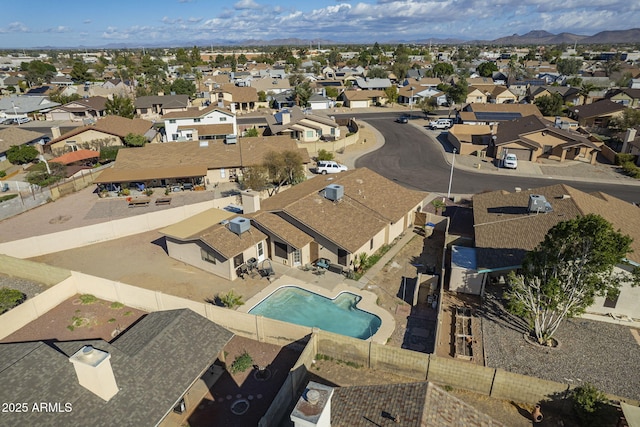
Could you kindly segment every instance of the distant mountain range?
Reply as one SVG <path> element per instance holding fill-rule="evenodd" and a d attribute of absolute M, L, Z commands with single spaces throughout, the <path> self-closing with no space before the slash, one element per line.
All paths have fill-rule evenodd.
<path fill-rule="evenodd" d="M 535 30 L 522 35 L 515 34 L 493 40 L 468 40 L 452 38 L 426 38 L 409 40 L 377 41 L 383 44 L 395 43 L 444 44 L 452 45 L 459 44 L 504 45 L 545 45 L 572 44 L 576 43 L 583 44 L 619 44 L 640 43 L 640 28 L 624 30 L 603 31 L 591 36 L 574 34 L 565 32 L 555 34 L 542 30 Z M 296 38 L 288 38 L 284 39 L 260 40 L 245 40 L 239 41 L 221 40 L 205 42 L 201 41 L 179 41 L 160 43 L 133 44 L 129 43 L 114 43 L 106 45 L 90 47 L 80 46 L 69 49 L 99 48 L 106 49 L 129 49 L 170 47 L 215 46 L 309 46 L 315 47 L 319 46 L 353 44 L 363 44 L 354 42 L 317 39 L 312 40 Z M 41 47 L 38 49 L 57 49 L 49 47 Z"/>

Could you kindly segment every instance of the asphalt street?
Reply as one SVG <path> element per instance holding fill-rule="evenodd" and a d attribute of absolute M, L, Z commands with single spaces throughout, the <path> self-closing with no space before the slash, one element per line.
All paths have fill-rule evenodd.
<path fill-rule="evenodd" d="M 348 115 L 365 121 L 378 130 L 385 138 L 384 146 L 373 152 L 364 155 L 356 161 L 356 167 L 367 167 L 388 178 L 410 188 L 447 194 L 451 166 L 446 160 L 441 144 L 412 126 L 394 122 L 403 113 L 397 112 L 388 113 L 369 113 Z M 515 187 L 526 188 L 533 188 L 563 183 L 586 192 L 601 191 L 630 202 L 640 202 L 640 187 L 633 185 L 568 180 L 560 178 L 538 177 L 498 176 L 465 170 L 455 169 L 451 189 L 451 194 L 474 194 L 485 191 L 499 190 L 514 191 Z"/>

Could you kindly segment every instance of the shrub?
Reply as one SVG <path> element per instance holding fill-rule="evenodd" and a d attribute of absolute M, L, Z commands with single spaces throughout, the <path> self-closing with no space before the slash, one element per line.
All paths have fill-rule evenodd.
<path fill-rule="evenodd" d="M 18 196 L 17 194 L 9 194 L 11 195 L 0 196 L 0 203 L 5 201 L 10 200 Z"/>
<path fill-rule="evenodd" d="M 334 154 L 331 152 L 324 149 L 320 149 L 317 154 L 317 160 L 320 161 L 325 161 L 334 160 Z"/>
<path fill-rule="evenodd" d="M 636 166 L 633 162 L 629 161 L 627 162 L 622 164 L 622 168 L 625 173 L 631 177 L 638 179 L 640 178 L 640 167 Z"/>
<path fill-rule="evenodd" d="M 147 196 L 151 196 L 154 192 L 154 190 L 152 189 L 148 188 L 144 190 L 144 194 Z"/>
<path fill-rule="evenodd" d="M 246 371 L 248 369 L 253 366 L 253 360 L 246 350 L 242 354 L 236 357 L 231 365 L 230 371 L 233 374 Z"/>
<path fill-rule="evenodd" d="M 0 170 L 0 178 L 2 178 L 6 177 L 6 171 L 2 170 Z"/>
<path fill-rule="evenodd" d="M 110 308 L 113 309 L 122 309 L 124 306 L 124 304 L 116 301 L 116 302 L 111 303 Z"/>
<path fill-rule="evenodd" d="M 22 303 L 26 298 L 25 294 L 18 290 L 7 288 L 2 288 L 0 291 L 0 314 L 5 312 Z"/>
<path fill-rule="evenodd" d="M 637 156 L 633 154 L 617 153 L 615 156 L 615 164 L 621 166 L 628 162 L 635 162 Z"/>
<path fill-rule="evenodd" d="M 573 406 L 578 416 L 584 423 L 588 424 L 589 420 L 594 420 L 596 413 L 605 406 L 608 399 L 606 398 L 605 394 L 589 383 L 585 383 L 585 384 L 573 390 L 572 395 Z"/>
<path fill-rule="evenodd" d="M 82 294 L 84 295 L 80 295 L 79 299 L 83 305 L 88 305 L 97 302 L 97 298 L 93 295 L 89 294 Z"/>
<path fill-rule="evenodd" d="M 245 303 L 242 300 L 242 296 L 235 293 L 234 290 L 230 290 L 227 294 L 218 294 L 217 297 L 221 304 L 228 308 L 232 309 Z"/>

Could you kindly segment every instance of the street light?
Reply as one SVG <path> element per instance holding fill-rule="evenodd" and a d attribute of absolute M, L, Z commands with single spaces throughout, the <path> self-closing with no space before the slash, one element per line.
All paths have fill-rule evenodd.
<path fill-rule="evenodd" d="M 19 127 L 20 125 L 20 120 L 18 120 L 17 113 L 17 108 L 12 100 L 11 102 L 14 112 L 15 119 L 18 125 Z"/>
<path fill-rule="evenodd" d="M 451 166 L 449 182 L 447 196 L 448 200 L 450 197 L 450 193 L 452 184 L 452 180 L 455 162 L 455 160 L 456 148 L 453 148 L 453 157 Z"/>

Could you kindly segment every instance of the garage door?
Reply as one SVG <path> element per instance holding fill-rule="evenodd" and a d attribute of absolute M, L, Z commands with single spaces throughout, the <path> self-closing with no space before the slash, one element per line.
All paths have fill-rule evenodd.
<path fill-rule="evenodd" d="M 529 161 L 531 160 L 531 150 L 525 149 L 521 149 L 509 148 L 508 151 L 509 154 L 514 154 L 517 156 L 518 160 Z"/>

